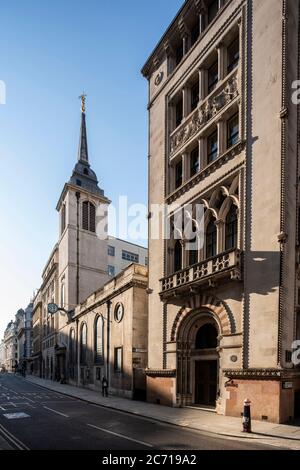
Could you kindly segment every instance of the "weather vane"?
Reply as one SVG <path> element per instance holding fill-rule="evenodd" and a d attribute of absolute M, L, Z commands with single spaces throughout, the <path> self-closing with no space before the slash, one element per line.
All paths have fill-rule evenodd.
<path fill-rule="evenodd" d="M 86 98 L 87 96 L 83 91 L 82 95 L 79 96 L 79 98 L 81 101 L 81 107 L 82 113 L 85 113 L 86 109 Z"/>

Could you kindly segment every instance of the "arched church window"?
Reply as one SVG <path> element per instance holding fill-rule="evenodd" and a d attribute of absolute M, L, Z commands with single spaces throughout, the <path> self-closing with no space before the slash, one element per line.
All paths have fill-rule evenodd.
<path fill-rule="evenodd" d="M 88 201 L 84 201 L 82 207 L 82 228 L 85 230 L 95 233 L 96 229 L 96 210 L 95 205 Z"/>
<path fill-rule="evenodd" d="M 94 345 L 95 359 L 95 363 L 100 364 L 104 363 L 103 362 L 104 352 L 104 321 L 102 315 L 98 316 L 95 323 L 94 338 Z"/>
<path fill-rule="evenodd" d="M 237 210 L 236 206 L 232 205 L 228 213 L 226 218 L 225 231 L 225 250 L 229 250 L 237 247 L 237 243 L 238 223 Z"/>
<path fill-rule="evenodd" d="M 64 203 L 61 210 L 61 234 L 63 233 L 66 227 L 66 206 Z"/>
<path fill-rule="evenodd" d="M 217 228 L 215 224 L 214 219 L 211 219 L 207 227 L 206 232 L 206 258 L 214 257 L 217 253 Z"/>
<path fill-rule="evenodd" d="M 80 339 L 80 363 L 82 364 L 86 364 L 87 354 L 87 325 L 84 323 L 82 326 L 81 330 Z"/>
<path fill-rule="evenodd" d="M 75 361 L 75 330 L 73 329 L 72 328 L 70 332 L 69 343 L 69 361 L 72 365 Z"/>
<path fill-rule="evenodd" d="M 176 272 L 182 269 L 182 245 L 180 241 L 181 240 L 177 240 L 175 244 L 174 253 L 174 272 Z"/>
<path fill-rule="evenodd" d="M 199 329 L 196 336 L 195 347 L 195 349 L 213 349 L 217 347 L 217 340 L 218 334 L 217 330 L 213 324 L 208 323 L 199 328 Z"/>

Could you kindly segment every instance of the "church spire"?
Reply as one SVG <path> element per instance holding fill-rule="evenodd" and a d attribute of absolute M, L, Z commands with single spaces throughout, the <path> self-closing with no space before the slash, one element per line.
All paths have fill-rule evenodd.
<path fill-rule="evenodd" d="M 88 165 L 89 164 L 88 153 L 87 137 L 86 126 L 86 120 L 85 116 L 86 106 L 86 96 L 87 96 L 84 92 L 83 94 L 78 97 L 81 101 L 81 122 L 80 137 L 78 153 L 78 162 L 84 163 Z"/>

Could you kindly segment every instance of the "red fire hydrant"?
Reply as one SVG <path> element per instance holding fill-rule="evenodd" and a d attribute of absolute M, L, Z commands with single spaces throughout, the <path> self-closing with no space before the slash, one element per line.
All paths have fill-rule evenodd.
<path fill-rule="evenodd" d="M 244 401 L 243 420 L 243 432 L 249 433 L 253 432 L 251 430 L 251 402 L 249 399 L 245 399 Z"/>

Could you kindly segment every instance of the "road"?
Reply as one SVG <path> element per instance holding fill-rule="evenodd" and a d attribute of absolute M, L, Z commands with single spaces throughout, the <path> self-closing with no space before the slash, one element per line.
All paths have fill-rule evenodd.
<path fill-rule="evenodd" d="M 148 419 L 94 405 L 42 388 L 23 379 L 9 374 L 0 375 L 0 436 L 9 442 L 14 449 L 43 450 L 143 450 L 236 450 L 259 450 L 270 449 L 270 447 L 227 439 L 221 439 L 211 435 L 156 422 Z"/>

